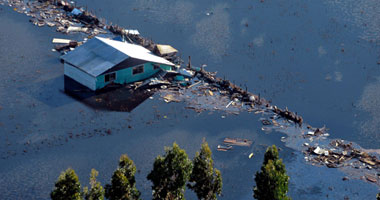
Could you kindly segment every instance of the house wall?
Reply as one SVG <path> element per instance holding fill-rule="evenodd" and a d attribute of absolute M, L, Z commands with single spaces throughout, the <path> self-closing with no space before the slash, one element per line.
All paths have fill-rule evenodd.
<path fill-rule="evenodd" d="M 116 78 L 113 82 L 120 84 L 123 84 L 130 83 L 143 80 L 148 78 L 157 73 L 160 69 L 153 70 L 153 63 L 148 62 L 148 63 L 143 64 L 144 66 L 144 72 L 140 74 L 133 75 L 132 73 L 133 67 L 130 67 L 116 71 Z M 111 82 L 105 82 L 105 74 L 102 75 L 98 76 L 96 79 L 96 89 L 100 89 L 104 87 Z M 171 69 L 171 66 L 160 64 L 160 67 L 167 70 Z"/>
<path fill-rule="evenodd" d="M 96 86 L 96 78 L 77 68 L 65 62 L 64 65 L 64 74 L 66 75 L 85 86 L 94 91 L 97 89 Z"/>

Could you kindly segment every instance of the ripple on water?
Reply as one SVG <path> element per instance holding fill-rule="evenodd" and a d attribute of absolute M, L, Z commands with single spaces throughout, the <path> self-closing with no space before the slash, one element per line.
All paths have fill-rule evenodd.
<path fill-rule="evenodd" d="M 210 14 L 206 16 L 196 24 L 195 32 L 192 36 L 192 40 L 193 44 L 199 48 L 205 49 L 211 56 L 216 59 L 220 59 L 227 51 L 231 39 L 230 24 L 230 14 L 226 10 L 228 4 L 219 4 L 211 9 Z"/>
<path fill-rule="evenodd" d="M 335 12 L 337 17 L 343 20 L 360 28 L 361 29 L 360 38 L 369 41 L 380 41 L 380 1 L 376 0 L 325 0 L 326 4 L 331 6 L 332 9 L 337 11 Z"/>
<path fill-rule="evenodd" d="M 358 105 L 358 108 L 363 111 L 367 112 L 370 115 L 371 119 L 367 120 L 361 122 L 359 127 L 362 135 L 369 138 L 369 137 L 378 140 L 380 139 L 380 132 L 379 134 L 380 126 L 380 111 L 379 113 L 380 105 L 380 77 L 378 77 L 378 80 L 374 83 L 372 83 L 366 86 L 364 90 Z"/>

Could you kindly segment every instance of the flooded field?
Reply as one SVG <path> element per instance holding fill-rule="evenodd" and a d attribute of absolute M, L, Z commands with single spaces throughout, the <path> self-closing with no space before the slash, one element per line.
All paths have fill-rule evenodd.
<path fill-rule="evenodd" d="M 290 142 L 281 142 L 284 131 L 267 132 L 262 130 L 261 116 L 243 112 L 238 115 L 231 114 L 221 111 L 206 111 L 199 113 L 186 109 L 185 103 L 165 103 L 158 93 L 148 98 L 130 112 L 109 111 L 91 106 L 64 93 L 63 64 L 59 62 L 59 54 L 52 51 L 51 39 L 55 37 L 82 40 L 82 34 L 64 35 L 56 32 L 55 28 L 34 26 L 25 15 L 14 12 L 9 6 L 0 6 L 0 55 L 2 80 L 0 86 L 0 199 L 47 199 L 55 181 L 61 171 L 70 166 L 76 170 L 83 185 L 87 184 L 91 168 L 96 168 L 100 172 L 99 179 L 102 184 L 108 183 L 120 155 L 126 153 L 135 161 L 137 168 L 137 188 L 142 192 L 142 199 L 151 199 L 150 183 L 145 176 L 150 172 L 155 157 L 164 152 L 164 147 L 176 141 L 192 158 L 200 147 L 202 138 L 206 138 L 212 150 L 216 166 L 221 170 L 223 178 L 223 196 L 219 199 L 252 199 L 253 175 L 261 166 L 264 151 L 268 145 L 275 144 L 282 149 L 281 154 L 290 177 L 289 194 L 293 199 L 374 199 L 379 190 L 379 185 L 369 183 L 359 179 L 341 180 L 348 175 L 344 171 L 311 165 L 304 160 L 304 155 Z M 76 4 L 85 6 L 97 15 L 126 28 L 138 29 L 142 35 L 157 42 L 171 45 L 179 50 L 184 61 L 190 54 L 193 66 L 207 65 L 206 71 L 218 71 L 218 77 L 224 77 L 271 101 L 274 105 L 294 111 L 303 116 L 305 122 L 316 127 L 325 125 L 329 128 L 330 138 L 338 138 L 353 142 L 367 149 L 380 149 L 380 143 L 380 91 L 380 4 L 374 0 L 346 1 L 331 0 L 317 1 L 214 1 L 114 0 L 106 3 L 100 0 L 79 0 Z M 247 138 L 254 142 L 251 147 L 239 147 L 227 152 L 215 151 L 225 137 Z M 194 193 L 187 192 L 187 199 L 195 199 Z M 253 152 L 255 156 L 249 160 L 248 155 Z"/>

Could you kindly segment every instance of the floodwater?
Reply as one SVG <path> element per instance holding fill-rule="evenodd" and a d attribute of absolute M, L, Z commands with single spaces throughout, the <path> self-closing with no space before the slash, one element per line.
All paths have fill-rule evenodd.
<path fill-rule="evenodd" d="M 0 6 L 0 58 L 1 64 L 0 107 L 0 199 L 47 199 L 55 181 L 61 171 L 72 166 L 78 174 L 82 184 L 87 185 L 91 168 L 96 168 L 100 172 L 99 179 L 103 184 L 108 183 L 120 155 L 126 153 L 134 160 L 139 171 L 136 176 L 138 189 L 142 192 L 143 199 L 151 199 L 150 183 L 145 179 L 152 167 L 154 158 L 175 141 L 193 158 L 204 137 L 212 148 L 216 167 L 221 170 L 223 178 L 223 195 L 220 199 L 252 199 L 253 175 L 260 167 L 266 146 L 274 144 L 281 148 L 280 155 L 284 160 L 290 178 L 289 195 L 294 199 L 343 199 L 347 196 L 351 199 L 374 199 L 380 187 L 358 180 L 341 181 L 346 174 L 338 170 L 306 164 L 301 153 L 287 147 L 279 140 L 284 134 L 276 132 L 266 133 L 261 130 L 260 116 L 247 113 L 228 115 L 222 112 L 208 112 L 198 113 L 185 109 L 182 103 L 166 103 L 160 100 L 158 95 L 146 100 L 130 112 L 121 112 L 97 110 L 63 93 L 63 65 L 59 62 L 58 53 L 52 51 L 51 39 L 55 37 L 81 39 L 81 35 L 63 35 L 48 27 L 39 28 L 28 22 L 29 18 L 5 6 Z M 232 80 L 267 99 L 274 105 L 296 111 L 310 124 L 316 127 L 325 125 L 329 128 L 330 138 L 339 138 L 354 142 L 365 148 L 372 149 L 380 148 L 380 21 L 380 4 L 378 0 L 266 1 L 190 1 L 138 0 L 122 1 L 80 0 L 76 4 L 86 6 L 99 16 L 127 28 L 138 29 L 142 35 L 160 43 L 169 44 L 180 50 L 183 60 L 190 55 L 193 65 L 198 66 L 205 64 L 208 71 L 218 71 L 219 76 Z M 250 147 L 241 147 L 228 152 L 218 152 L 215 147 L 222 142 L 224 137 L 236 137 L 252 139 L 255 143 Z M 188 199 L 196 198 L 192 192 L 187 192 Z M 250 152 L 256 153 L 253 159 L 247 159 Z"/>

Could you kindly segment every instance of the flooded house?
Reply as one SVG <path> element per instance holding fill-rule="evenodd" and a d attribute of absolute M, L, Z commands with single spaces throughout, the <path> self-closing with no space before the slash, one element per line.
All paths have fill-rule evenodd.
<path fill-rule="evenodd" d="M 150 51 L 142 46 L 129 43 L 101 37 L 95 37 L 60 58 L 64 61 L 65 91 L 66 89 L 66 81 L 74 81 L 87 88 L 93 91 L 97 91 L 112 83 L 121 84 L 130 83 L 147 79 L 162 71 L 170 71 L 175 68 L 175 64 L 161 57 L 155 55 Z"/>

